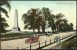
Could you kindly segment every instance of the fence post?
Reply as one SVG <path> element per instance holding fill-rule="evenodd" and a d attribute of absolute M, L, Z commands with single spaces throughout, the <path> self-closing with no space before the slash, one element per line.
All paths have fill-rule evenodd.
<path fill-rule="evenodd" d="M 50 45 L 51 43 L 51 38 L 50 40 Z"/>
<path fill-rule="evenodd" d="M 63 40 L 65 37 L 64 35 L 64 37 Z"/>
<path fill-rule="evenodd" d="M 55 39 L 54 37 L 54 41 L 55 43 Z"/>
<path fill-rule="evenodd" d="M 66 37 L 67 39 L 67 34 Z"/>
<path fill-rule="evenodd" d="M 67 34 L 66 37 L 67 39 Z"/>
<path fill-rule="evenodd" d="M 65 37 L 66 39 L 66 34 Z"/>
<path fill-rule="evenodd" d="M 39 43 L 39 49 L 40 47 L 40 41 Z"/>
<path fill-rule="evenodd" d="M 68 36 L 69 38 L 69 35 Z"/>
<path fill-rule="evenodd" d="M 67 35 L 66 36 L 67 38 Z"/>
<path fill-rule="evenodd" d="M 64 35 L 64 40 L 66 38 Z"/>
<path fill-rule="evenodd" d="M 66 34 L 65 37 L 66 39 Z"/>
<path fill-rule="evenodd" d="M 18 50 L 19 47 L 17 47 L 17 50 Z"/>
<path fill-rule="evenodd" d="M 46 39 L 45 41 L 45 47 L 46 45 Z"/>
<path fill-rule="evenodd" d="M 30 50 L 31 50 L 31 42 L 30 44 Z"/>

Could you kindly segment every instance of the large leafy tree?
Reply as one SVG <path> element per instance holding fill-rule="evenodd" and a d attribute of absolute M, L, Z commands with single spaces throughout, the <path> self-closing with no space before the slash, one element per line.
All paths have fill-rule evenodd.
<path fill-rule="evenodd" d="M 28 12 L 23 14 L 22 19 L 24 21 L 25 27 L 24 25 L 25 30 L 26 28 L 30 29 L 33 29 L 33 33 L 35 29 L 38 29 L 38 32 L 40 32 L 40 27 L 42 24 L 42 18 L 43 20 L 42 15 L 39 14 L 42 14 L 40 10 L 39 12 L 39 9 L 35 9 L 31 8 L 33 9 L 28 10 Z"/>
<path fill-rule="evenodd" d="M 36 20 L 35 24 L 36 26 L 36 30 L 37 28 L 39 33 L 40 32 L 40 28 L 43 24 L 43 20 L 42 16 L 40 16 L 36 19 L 34 20 Z"/>
<path fill-rule="evenodd" d="M 5 32 L 6 32 L 5 28 L 7 28 L 9 26 L 6 22 L 5 18 L 0 17 L 0 33 Z"/>
<path fill-rule="evenodd" d="M 35 24 L 34 26 L 36 14 L 36 9 L 31 9 L 29 10 L 28 11 L 28 12 L 23 14 L 22 16 L 22 20 L 23 20 L 25 25 L 24 28 L 27 29 L 25 28 L 32 29 L 33 29 L 34 32 L 35 28 Z"/>
<path fill-rule="evenodd" d="M 62 13 L 59 13 L 55 15 L 54 14 L 51 14 L 51 12 L 50 11 L 49 8 L 45 8 L 44 6 L 41 10 L 40 9 L 34 9 L 32 8 L 32 9 L 28 10 L 28 12 L 23 14 L 22 19 L 24 22 L 25 25 L 24 27 L 26 29 L 27 27 L 28 29 L 33 29 L 33 32 L 36 29 L 38 30 L 38 32 L 40 32 L 40 26 L 42 28 L 42 32 L 45 32 L 45 29 L 46 29 L 46 25 L 48 28 L 51 27 L 52 31 L 55 32 L 55 31 L 69 31 L 71 29 L 72 30 L 73 29 L 73 24 L 71 22 L 69 26 L 68 21 L 66 19 L 63 19 L 64 16 Z M 46 24 L 48 20 L 48 24 Z M 48 25 L 48 26 L 47 25 Z"/>
<path fill-rule="evenodd" d="M 42 32 L 45 32 L 46 26 L 46 22 L 48 22 L 48 19 L 51 15 L 50 9 L 45 7 L 44 6 L 41 10 L 43 15 L 44 21 L 43 20 L 43 25 L 41 26 L 42 30 Z M 47 25 L 48 25 L 48 24 L 47 23 Z"/>
<path fill-rule="evenodd" d="M 68 24 L 68 20 L 66 19 L 62 19 L 61 18 L 60 23 L 59 31 L 72 31 L 73 29 L 73 24 L 72 23 Z"/>
<path fill-rule="evenodd" d="M 73 31 L 73 24 L 71 23 L 69 24 L 70 30 L 71 31 Z"/>
<path fill-rule="evenodd" d="M 48 23 L 50 28 L 51 26 L 52 32 L 55 32 L 56 28 L 55 22 L 54 18 L 55 20 L 55 15 L 54 14 L 50 14 L 52 15 L 48 18 Z"/>
<path fill-rule="evenodd" d="M 66 31 L 69 26 L 66 19 L 61 19 L 59 30 L 60 31 Z"/>
<path fill-rule="evenodd" d="M 55 18 L 56 30 L 59 31 L 60 23 L 62 20 L 61 19 L 65 16 L 61 13 L 57 14 L 56 14 Z"/>
<path fill-rule="evenodd" d="M 5 29 L 8 25 L 6 22 L 5 18 L 2 17 L 1 13 L 3 13 L 7 16 L 5 17 L 10 17 L 8 16 L 8 12 L 5 8 L 1 7 L 4 6 L 8 8 L 10 12 L 11 7 L 8 0 L 0 0 L 0 31 L 1 33 L 6 31 L 5 30 Z"/>

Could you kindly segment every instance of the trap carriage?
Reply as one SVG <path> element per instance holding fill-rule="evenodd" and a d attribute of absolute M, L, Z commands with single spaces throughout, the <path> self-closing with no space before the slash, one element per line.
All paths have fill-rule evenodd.
<path fill-rule="evenodd" d="M 35 35 L 35 37 L 32 36 L 26 40 L 25 39 L 25 43 L 32 43 L 39 42 L 39 35 Z"/>

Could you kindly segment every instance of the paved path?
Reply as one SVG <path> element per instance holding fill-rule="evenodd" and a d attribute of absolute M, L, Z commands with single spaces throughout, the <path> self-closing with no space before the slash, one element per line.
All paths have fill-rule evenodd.
<path fill-rule="evenodd" d="M 2 41 L 1 44 L 1 48 L 4 49 L 17 49 L 18 46 L 19 48 L 20 49 L 25 49 L 25 48 L 30 46 L 30 44 L 25 44 L 25 40 L 29 38 L 22 38 L 24 39 L 19 39 L 6 41 Z M 40 36 L 39 40 L 40 40 L 41 43 L 44 42 L 46 41 L 44 40 L 49 41 L 51 38 L 52 42 L 55 40 L 53 40 L 56 36 L 60 36 L 61 37 L 67 35 L 73 34 L 75 32 L 69 32 L 65 33 L 53 34 L 51 36 L 47 36 L 43 35 L 45 36 Z M 33 46 L 32 49 L 35 49 L 39 47 L 39 46 L 35 44 L 38 44 L 38 41 L 37 43 L 33 43 L 32 45 L 36 45 L 37 46 Z M 44 46 L 46 44 L 41 44 L 41 46 Z M 47 45 L 49 43 L 48 41 Z M 29 49 L 28 47 L 27 49 Z"/>

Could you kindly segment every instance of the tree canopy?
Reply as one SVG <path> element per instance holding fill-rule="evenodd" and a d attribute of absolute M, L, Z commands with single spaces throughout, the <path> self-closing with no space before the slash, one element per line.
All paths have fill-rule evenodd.
<path fill-rule="evenodd" d="M 51 13 L 52 11 L 48 8 L 44 7 L 41 9 L 37 8 L 39 9 L 35 9 L 31 8 L 31 9 L 26 12 L 28 13 L 24 13 L 22 16 L 22 19 L 25 25 L 24 28 L 27 29 L 25 28 L 32 29 L 33 29 L 33 32 L 36 28 L 38 31 L 39 33 L 40 31 L 40 27 L 42 30 L 42 32 L 45 32 L 46 26 L 47 28 L 51 27 L 52 32 L 61 31 L 72 31 L 73 29 L 73 24 L 71 23 L 69 24 L 67 19 L 64 18 L 65 15 L 61 13 L 59 13 L 55 15 Z"/>
<path fill-rule="evenodd" d="M 0 0 L 0 31 L 1 33 L 6 31 L 5 28 L 9 26 L 6 22 L 5 18 L 2 17 L 1 13 L 3 13 L 7 16 L 5 17 L 10 17 L 8 15 L 8 11 L 4 8 L 1 6 L 6 6 L 9 10 L 10 12 L 11 7 L 9 3 L 11 3 L 7 0 Z"/>

